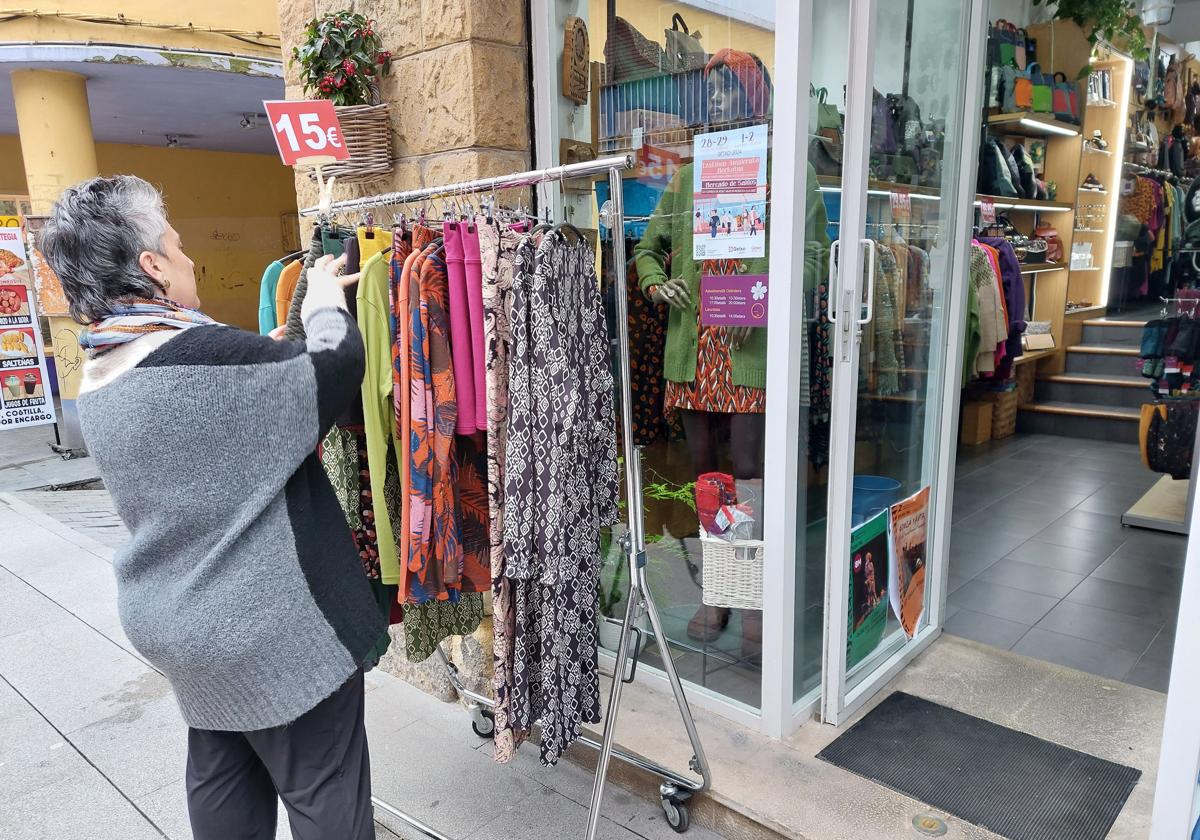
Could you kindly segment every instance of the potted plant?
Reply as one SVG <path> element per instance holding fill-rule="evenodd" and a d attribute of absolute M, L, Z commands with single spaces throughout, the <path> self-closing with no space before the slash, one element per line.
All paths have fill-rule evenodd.
<path fill-rule="evenodd" d="M 392 55 L 383 46 L 374 21 L 359 13 L 344 10 L 325 14 L 308 22 L 302 43 L 292 49 L 292 62 L 301 67 L 301 79 L 306 95 L 330 100 L 335 106 L 350 158 L 324 167 L 325 175 L 337 175 L 342 181 L 368 181 L 389 175 L 393 167 L 388 104 L 380 102 L 378 79 L 391 73 Z"/>
<path fill-rule="evenodd" d="M 1149 55 L 1143 22 L 1137 11 L 1140 3 L 1129 0 L 1033 0 L 1034 6 L 1054 6 L 1052 14 L 1055 19 L 1069 20 L 1078 25 L 1092 45 L 1102 40 L 1126 50 L 1136 59 L 1145 59 Z M 1090 70 L 1090 66 L 1084 68 L 1080 75 L 1084 78 Z"/>

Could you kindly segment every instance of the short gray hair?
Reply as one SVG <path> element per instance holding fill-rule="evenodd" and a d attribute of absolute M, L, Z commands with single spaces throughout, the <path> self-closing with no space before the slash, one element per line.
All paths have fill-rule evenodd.
<path fill-rule="evenodd" d="M 114 303 L 129 297 L 153 298 L 163 291 L 139 266 L 139 256 L 143 251 L 160 252 L 162 238 L 168 227 L 162 196 L 154 186 L 136 176 L 122 175 L 109 178 L 97 177 L 68 188 L 54 204 L 50 218 L 38 238 L 38 247 L 60 280 L 73 318 L 80 323 L 93 323 L 111 314 Z"/>

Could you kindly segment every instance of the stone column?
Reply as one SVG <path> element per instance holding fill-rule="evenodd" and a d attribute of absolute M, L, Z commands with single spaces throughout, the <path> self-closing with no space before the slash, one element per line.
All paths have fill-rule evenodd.
<path fill-rule="evenodd" d="M 99 174 L 90 118 L 85 78 L 79 74 L 48 70 L 19 70 L 11 74 L 18 129 L 33 215 L 48 215 L 52 205 L 64 188 Z M 80 385 L 82 351 L 78 345 L 79 325 L 62 311 L 48 314 L 60 396 L 60 431 L 63 447 L 73 450 L 83 450 L 84 444 L 75 403 Z"/>
<path fill-rule="evenodd" d="M 375 29 L 395 58 L 391 75 L 380 82 L 381 99 L 389 103 L 396 168 L 391 176 L 368 184 L 338 184 L 334 200 L 501 175 L 531 168 L 529 48 L 526 38 L 525 3 L 488 0 L 359 0 L 353 8 L 375 20 Z M 473 637 L 453 640 L 452 655 L 469 687 L 490 694 L 491 648 L 490 614 Z M 455 698 L 437 658 L 415 665 L 405 660 L 402 629 L 393 627 L 394 644 L 380 666 L 446 700 Z M 342 0 L 315 0 L 290 0 L 280 0 L 280 23 L 285 61 L 302 38 L 306 24 L 314 16 L 346 7 Z M 314 205 L 318 189 L 307 172 L 296 173 L 298 207 Z M 297 68 L 288 64 L 286 78 L 288 99 L 309 98 L 300 85 Z M 311 237 L 311 222 L 301 219 L 303 243 Z M 379 223 L 390 223 L 390 217 L 377 216 Z"/>

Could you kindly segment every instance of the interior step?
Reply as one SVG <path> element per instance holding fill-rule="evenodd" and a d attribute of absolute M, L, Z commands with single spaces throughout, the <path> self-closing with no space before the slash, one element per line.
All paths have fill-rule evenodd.
<path fill-rule="evenodd" d="M 1135 364 L 1140 352 L 1140 333 L 1138 333 L 1139 345 L 1095 344 L 1078 344 L 1066 348 L 1066 372 L 1072 374 L 1098 374 L 1114 376 L 1131 376 L 1139 374 Z"/>
<path fill-rule="evenodd" d="M 1136 442 L 1140 412 L 1138 408 L 1103 404 L 1046 400 L 1029 403 L 1021 407 L 1018 413 L 1018 430 L 1026 433 L 1049 434 L 1121 442 Z"/>
<path fill-rule="evenodd" d="M 1125 376 L 1105 374 L 1071 373 L 1040 376 L 1035 387 L 1035 397 L 1038 402 L 1074 404 L 1087 404 L 1116 407 L 1137 408 L 1142 404 L 1153 400 L 1150 381 L 1140 376 Z"/>
<path fill-rule="evenodd" d="M 1082 340 L 1085 345 L 1100 345 L 1130 347 L 1140 347 L 1144 323 L 1139 321 L 1092 319 L 1083 322 L 1082 329 Z"/>

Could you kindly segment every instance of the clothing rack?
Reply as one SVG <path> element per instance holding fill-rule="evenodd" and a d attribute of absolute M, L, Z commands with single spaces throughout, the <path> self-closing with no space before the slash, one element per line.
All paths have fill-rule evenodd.
<path fill-rule="evenodd" d="M 1163 476 L 1120 517 L 1122 525 L 1185 535 L 1189 535 L 1192 522 L 1192 511 L 1197 489 L 1198 473 L 1200 469 L 1200 431 L 1193 446 L 1192 464 L 1183 511 L 1183 519 L 1157 515 L 1149 510 L 1160 510 L 1171 495 L 1174 482 L 1167 476 Z M 1174 315 L 1196 319 L 1200 297 L 1160 297 L 1163 307 L 1160 314 L 1164 317 L 1170 316 L 1169 310 L 1174 303 L 1176 311 Z M 1191 303 L 1190 311 L 1184 313 L 1178 305 Z"/>
<path fill-rule="evenodd" d="M 668 822 L 678 831 L 685 831 L 688 824 L 687 800 L 710 786 L 710 770 L 684 690 L 672 657 L 666 652 L 667 638 L 657 605 L 650 593 L 646 571 L 646 553 L 640 448 L 633 443 L 630 345 L 624 236 L 613 236 L 612 245 L 616 281 L 614 289 L 618 339 L 621 415 L 627 503 L 627 533 L 620 539 L 631 573 L 625 620 L 621 631 L 601 741 L 582 736 L 578 742 L 599 751 L 589 812 L 589 820 L 585 840 L 595 840 L 610 760 L 614 757 L 661 778 L 660 799 Z M 614 748 L 615 728 L 623 686 L 635 678 L 638 654 L 630 654 L 632 636 L 644 613 L 663 651 L 662 662 L 694 753 L 688 768 L 700 777 L 700 782 L 638 756 Z M 610 194 L 606 225 L 610 230 L 624 231 L 622 171 L 633 168 L 633 155 L 625 154 L 585 162 L 489 178 L 334 202 L 325 206 L 305 208 L 299 212 L 305 216 L 332 214 L 503 190 L 607 174 Z M 440 645 L 436 651 L 447 670 L 448 676 L 472 716 L 477 734 L 487 737 L 493 699 L 466 689 L 457 670 Z M 373 804 L 432 840 L 452 840 L 382 799 L 373 796 Z M 624 675 L 632 657 L 630 676 Z"/>
<path fill-rule="evenodd" d="M 1125 161 L 1123 165 L 1127 173 L 1143 175 L 1172 182 L 1178 184 L 1182 179 L 1170 171 L 1155 169 L 1131 162 Z"/>

